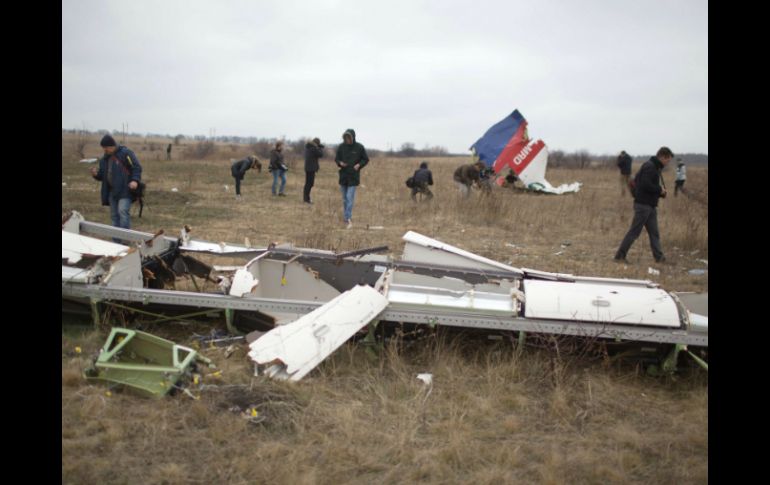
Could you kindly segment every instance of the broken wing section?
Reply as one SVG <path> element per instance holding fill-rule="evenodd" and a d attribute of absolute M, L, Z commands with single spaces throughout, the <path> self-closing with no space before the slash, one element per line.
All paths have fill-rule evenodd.
<path fill-rule="evenodd" d="M 92 284 L 98 283 L 106 285 L 139 288 L 143 287 L 143 280 L 141 270 L 141 259 L 140 254 L 136 249 L 63 230 L 62 235 L 62 281 L 75 283 Z"/>
<path fill-rule="evenodd" d="M 524 316 L 528 318 L 550 319 L 568 321 L 582 321 L 613 324 L 627 324 L 660 327 L 677 327 L 681 325 L 679 312 L 676 303 L 667 292 L 658 288 L 608 285 L 599 283 L 580 282 L 549 281 L 525 279 L 523 283 L 526 300 Z"/>
<path fill-rule="evenodd" d="M 388 299 L 371 287 L 359 285 L 343 293 L 322 306 L 295 321 L 271 330 L 250 344 L 249 356 L 258 364 L 274 364 L 265 371 L 270 377 L 294 381 L 300 380 L 347 340 L 382 313 L 388 305 Z"/>
<path fill-rule="evenodd" d="M 509 272 L 523 277 L 523 272 L 519 269 L 484 257 L 409 230 L 402 238 L 406 243 L 401 258 L 406 261 L 419 261 L 424 263 L 471 268 L 477 270 L 484 269 Z"/>

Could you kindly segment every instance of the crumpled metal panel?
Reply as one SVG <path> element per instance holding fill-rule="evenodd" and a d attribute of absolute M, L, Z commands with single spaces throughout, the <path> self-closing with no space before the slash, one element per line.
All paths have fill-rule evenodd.
<path fill-rule="evenodd" d="M 384 280 L 385 294 L 389 301 L 393 303 L 414 306 L 452 308 L 482 312 L 500 312 L 508 316 L 514 316 L 518 314 L 520 306 L 520 302 L 524 300 L 524 294 L 517 289 L 517 283 L 503 280 L 498 284 L 478 284 L 474 285 L 458 279 L 445 277 L 440 278 L 397 271 L 390 271 Z"/>
<path fill-rule="evenodd" d="M 402 238 L 406 243 L 401 260 L 416 261 L 446 265 L 473 268 L 478 270 L 484 268 L 507 271 L 522 274 L 520 269 L 474 254 L 451 245 L 425 236 L 409 230 Z"/>
<path fill-rule="evenodd" d="M 371 287 L 361 285 L 343 293 L 322 306 L 295 321 L 269 331 L 250 344 L 249 356 L 258 364 L 273 364 L 266 372 L 268 376 L 279 379 L 299 381 L 335 350 L 370 322 L 378 317 L 388 305 L 388 299 Z"/>

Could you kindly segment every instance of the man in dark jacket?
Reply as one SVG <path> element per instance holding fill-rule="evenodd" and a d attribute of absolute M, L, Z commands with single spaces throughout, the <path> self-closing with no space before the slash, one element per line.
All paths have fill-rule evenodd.
<path fill-rule="evenodd" d="M 142 168 L 134 152 L 122 145 L 118 145 L 112 136 L 108 134 L 102 138 L 100 144 L 105 154 L 99 161 L 99 167 L 91 167 L 91 173 L 94 179 L 101 181 L 101 195 L 102 205 L 110 207 L 112 226 L 130 229 L 130 206 L 132 201 L 131 192 L 137 190 L 141 181 Z"/>
<path fill-rule="evenodd" d="M 284 190 L 286 183 L 286 173 L 288 169 L 284 162 L 284 156 L 282 152 L 283 146 L 283 141 L 279 141 L 275 144 L 275 148 L 270 153 L 269 171 L 273 174 L 272 195 L 285 196 Z M 277 189 L 279 179 L 281 180 L 280 189 Z"/>
<path fill-rule="evenodd" d="M 363 145 L 355 140 L 356 135 L 354 129 L 347 129 L 343 135 L 343 143 L 339 145 L 336 153 L 335 162 L 339 168 L 339 183 L 343 201 L 343 210 L 344 222 L 347 228 L 352 228 L 352 212 L 355 196 L 356 188 L 360 183 L 360 169 L 364 167 L 369 162 L 369 158 Z"/>
<path fill-rule="evenodd" d="M 482 162 L 480 161 L 473 164 L 462 165 L 456 169 L 453 175 L 453 179 L 455 183 L 465 197 L 469 196 L 471 186 L 475 183 L 481 188 L 481 176 L 480 178 L 481 171 L 487 166 Z"/>
<path fill-rule="evenodd" d="M 649 236 L 651 248 L 655 261 L 661 263 L 666 260 L 661 247 L 656 208 L 660 197 L 665 198 L 667 193 L 665 187 L 661 185 L 661 172 L 673 157 L 672 151 L 667 147 L 661 147 L 655 156 L 651 158 L 641 166 L 635 178 L 634 211 L 634 218 L 629 229 L 616 253 L 614 260 L 620 262 L 626 262 L 626 255 L 631 246 L 641 233 L 642 228 L 646 228 Z"/>
<path fill-rule="evenodd" d="M 617 165 L 620 171 L 621 195 L 625 197 L 625 193 L 630 190 L 629 189 L 628 185 L 631 172 L 632 162 L 632 157 L 623 150 L 620 154 L 617 159 Z"/>
<path fill-rule="evenodd" d="M 310 196 L 311 189 L 314 185 L 315 174 L 319 171 L 319 159 L 323 157 L 324 145 L 320 144 L 320 139 L 316 137 L 305 145 L 305 168 L 306 178 L 303 193 L 303 200 L 305 203 L 312 204 Z"/>
<path fill-rule="evenodd" d="M 424 194 L 425 198 L 430 199 L 434 196 L 428 187 L 428 186 L 433 184 L 432 172 L 428 168 L 427 162 L 423 161 L 420 165 L 418 170 L 416 170 L 413 176 L 414 183 L 411 195 L 412 200 L 416 201 L 416 194 L 420 193 Z"/>
<path fill-rule="evenodd" d="M 241 185 L 241 181 L 244 177 L 247 170 L 254 168 L 257 168 L 260 173 L 261 171 L 261 164 L 257 157 L 252 155 L 250 155 L 244 159 L 234 162 L 231 166 L 231 173 L 235 180 L 236 194 L 236 199 L 241 199 L 241 194 L 240 189 Z"/>

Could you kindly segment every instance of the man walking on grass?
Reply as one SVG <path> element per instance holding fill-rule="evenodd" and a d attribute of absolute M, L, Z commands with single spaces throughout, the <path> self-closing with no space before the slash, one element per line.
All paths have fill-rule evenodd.
<path fill-rule="evenodd" d="M 91 174 L 94 179 L 101 182 L 101 193 L 102 205 L 110 207 L 111 222 L 113 226 L 130 230 L 130 208 L 132 200 L 131 192 L 137 190 L 141 181 L 142 168 L 134 152 L 122 145 L 118 145 L 112 136 L 108 134 L 102 138 L 100 144 L 105 154 L 99 161 L 99 167 L 91 167 Z"/>
<path fill-rule="evenodd" d="M 673 157 L 672 151 L 667 147 L 661 147 L 656 154 L 643 164 L 635 176 L 634 203 L 634 217 L 630 227 L 615 255 L 614 260 L 618 262 L 627 262 L 626 256 L 631 246 L 641 233 L 642 227 L 646 229 L 649 236 L 653 256 L 656 262 L 661 263 L 666 261 L 661 246 L 656 207 L 660 198 L 665 198 L 667 193 L 665 187 L 661 185 L 662 171 Z"/>
<path fill-rule="evenodd" d="M 347 129 L 343 135 L 343 143 L 339 145 L 335 158 L 335 162 L 339 168 L 339 183 L 343 201 L 343 211 L 344 223 L 347 229 L 352 228 L 352 213 L 355 196 L 356 188 L 360 183 L 360 170 L 369 163 L 369 158 L 363 145 L 355 140 L 356 135 L 354 129 Z"/>

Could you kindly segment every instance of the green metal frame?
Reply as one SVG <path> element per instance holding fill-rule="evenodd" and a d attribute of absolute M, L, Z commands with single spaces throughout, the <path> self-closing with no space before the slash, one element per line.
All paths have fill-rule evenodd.
<path fill-rule="evenodd" d="M 708 364 L 702 359 L 698 357 L 687 349 L 687 344 L 675 344 L 675 345 L 663 361 L 660 367 L 653 365 L 648 368 L 648 373 L 654 376 L 658 376 L 666 374 L 671 375 L 675 373 L 677 369 L 677 363 L 680 352 L 685 351 L 703 368 L 708 372 Z"/>
<path fill-rule="evenodd" d="M 84 372 L 85 379 L 93 381 L 102 381 L 125 386 L 138 394 L 149 397 L 161 397 L 166 395 L 190 369 L 191 365 L 197 360 L 212 366 L 211 361 L 192 349 L 144 332 L 118 327 L 114 327 L 111 332 L 93 365 Z"/>

